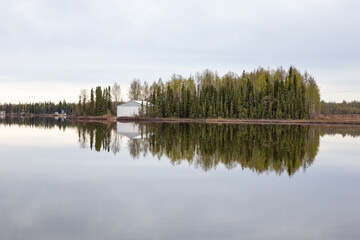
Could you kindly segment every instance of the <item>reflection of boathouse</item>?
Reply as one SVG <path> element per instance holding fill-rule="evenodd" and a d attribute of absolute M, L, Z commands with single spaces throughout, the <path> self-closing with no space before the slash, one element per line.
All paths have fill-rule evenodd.
<path fill-rule="evenodd" d="M 0 111 L 0 119 L 5 119 L 6 111 Z"/>
<path fill-rule="evenodd" d="M 139 125 L 134 123 L 129 123 L 117 122 L 117 133 L 127 137 L 131 139 L 141 139 L 141 130 Z"/>

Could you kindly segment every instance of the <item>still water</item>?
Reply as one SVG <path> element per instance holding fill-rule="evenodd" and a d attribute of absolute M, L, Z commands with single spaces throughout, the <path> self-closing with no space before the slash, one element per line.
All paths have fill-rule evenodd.
<path fill-rule="evenodd" d="M 360 128 L 338 128 L 311 126 L 188 124 L 169 123 L 151 124 L 117 123 L 112 124 L 63 122 L 51 119 L 7 119 L 0 122 L 0 239 L 62 239 L 272 239 L 360 239 Z"/>

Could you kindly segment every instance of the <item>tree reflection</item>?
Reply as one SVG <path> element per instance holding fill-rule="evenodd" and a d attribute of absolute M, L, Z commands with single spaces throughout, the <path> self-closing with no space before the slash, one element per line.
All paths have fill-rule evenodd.
<path fill-rule="evenodd" d="M 77 122 L 76 125 L 78 132 L 80 147 L 84 148 L 88 142 L 91 150 L 94 148 L 97 152 L 104 151 L 110 152 L 111 150 L 115 155 L 120 149 L 120 145 L 119 136 L 113 134 L 114 128 L 114 123 L 109 124 L 105 124 L 97 122 Z"/>
<path fill-rule="evenodd" d="M 129 138 L 127 143 L 130 155 L 134 158 L 151 154 L 161 159 L 166 156 L 174 166 L 184 162 L 206 171 L 216 168 L 220 163 L 230 170 L 238 166 L 250 169 L 258 173 L 275 172 L 279 174 L 286 172 L 291 176 L 301 168 L 305 169 L 312 164 L 319 148 L 320 128 L 302 125 L 247 125 L 184 123 L 162 123 L 158 124 L 136 124 L 140 138 Z M 120 149 L 120 140 L 121 132 L 117 133 L 109 126 L 99 123 L 87 123 L 78 126 L 79 132 L 79 140 L 87 141 L 87 137 L 84 138 L 82 133 L 86 132 L 89 136 L 89 142 L 91 150 L 95 145 L 95 150 L 112 151 L 115 155 Z M 127 131 L 125 135 L 131 135 Z M 134 129 L 133 125 L 129 128 Z"/>
<path fill-rule="evenodd" d="M 11 126 L 11 125 L 15 125 L 27 127 L 34 127 L 46 129 L 50 129 L 57 128 L 61 130 L 64 130 L 64 132 L 67 127 L 74 127 L 74 122 L 70 122 L 60 118 L 54 119 L 56 118 L 50 118 L 30 117 L 7 117 L 4 119 L 0 119 L 0 124 Z"/>
<path fill-rule="evenodd" d="M 147 131 L 151 132 L 149 141 L 149 151 L 160 158 L 164 155 L 168 157 L 173 164 L 179 164 L 186 161 L 190 164 L 201 168 L 206 171 L 210 169 L 215 168 L 221 163 L 228 169 L 232 169 L 239 165 L 243 168 L 248 168 L 258 173 L 273 171 L 280 174 L 286 171 L 289 175 L 293 175 L 299 168 L 305 169 L 313 163 L 314 159 L 317 154 L 319 145 L 319 129 L 308 126 L 284 125 L 247 125 L 193 124 L 157 124 L 157 125 L 147 125 Z"/>
<path fill-rule="evenodd" d="M 167 157 L 174 166 L 183 163 L 208 171 L 222 165 L 229 169 L 239 167 L 246 168 L 258 173 L 275 172 L 279 174 L 286 173 L 291 176 L 300 169 L 305 169 L 312 164 L 317 154 L 319 146 L 319 138 L 327 134 L 357 137 L 360 136 L 360 127 L 338 127 L 295 125 L 258 125 L 224 124 L 182 123 L 146 123 L 141 124 L 129 123 L 111 123 L 62 121 L 49 118 L 10 118 L 0 121 L 0 124 L 26 126 L 49 129 L 54 128 L 64 131 L 69 128 L 76 129 L 78 133 L 78 140 L 80 148 L 90 148 L 90 150 L 111 152 L 115 155 L 120 152 L 122 144 L 126 143 L 130 154 L 133 158 L 152 155 L 160 159 Z"/>

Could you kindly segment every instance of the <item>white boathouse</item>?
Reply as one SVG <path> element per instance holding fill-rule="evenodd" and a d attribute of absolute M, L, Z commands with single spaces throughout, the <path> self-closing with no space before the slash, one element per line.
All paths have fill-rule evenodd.
<path fill-rule="evenodd" d="M 152 105 L 148 102 L 146 101 L 132 100 L 125 103 L 121 104 L 117 106 L 117 117 L 134 117 L 139 115 L 141 111 L 142 106 L 143 108 L 144 114 L 146 111 L 146 106 L 149 105 L 149 106 Z"/>

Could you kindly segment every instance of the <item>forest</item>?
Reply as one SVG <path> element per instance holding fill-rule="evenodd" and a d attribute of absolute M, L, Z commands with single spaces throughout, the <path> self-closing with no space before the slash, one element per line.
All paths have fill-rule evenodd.
<path fill-rule="evenodd" d="M 25 114 L 52 114 L 63 111 L 68 115 L 87 116 L 100 116 L 108 114 L 115 114 L 116 105 L 121 102 L 121 92 L 120 87 L 116 82 L 112 88 L 109 86 L 103 89 L 99 86 L 95 87 L 95 92 L 92 88 L 90 92 L 90 97 L 88 97 L 88 91 L 85 89 L 80 90 L 79 99 L 78 103 L 67 103 L 66 100 L 61 101 L 57 104 L 52 102 L 28 103 L 10 104 L 12 103 L 4 104 L 0 104 L 0 110 L 4 110 L 8 113 Z M 115 98 L 115 101 L 111 100 Z"/>
<path fill-rule="evenodd" d="M 90 94 L 90 99 L 88 100 L 87 94 L 87 90 L 82 90 L 80 95 L 79 96 L 79 101 L 77 105 L 76 111 L 76 115 L 79 116 L 85 116 L 83 115 L 92 116 L 100 116 L 108 114 L 114 114 L 115 112 L 113 107 L 111 95 L 110 90 L 111 92 L 111 88 L 110 86 L 102 90 L 102 89 L 99 85 L 95 90 L 95 94 L 93 89 L 91 89 Z"/>
<path fill-rule="evenodd" d="M 349 102 L 344 101 L 341 103 L 329 102 L 321 101 L 321 114 L 360 114 L 360 103 L 359 101 L 355 101 Z"/>
<path fill-rule="evenodd" d="M 132 100 L 143 100 L 151 103 L 143 108 L 142 115 L 146 117 L 181 118 L 229 118 L 252 119 L 309 119 L 320 113 L 324 104 L 320 105 L 320 94 L 319 89 L 313 77 L 306 72 L 302 74 L 295 67 L 291 67 L 286 71 L 281 68 L 274 70 L 267 70 L 260 67 L 250 72 L 244 72 L 240 75 L 230 72 L 222 76 L 213 71 L 207 70 L 186 78 L 180 75 L 173 74 L 169 81 L 163 82 L 161 78 L 150 85 L 146 81 L 142 83 L 137 79 L 132 80 L 128 93 L 128 98 Z M 79 116 L 90 116 L 115 115 L 117 105 L 122 102 L 121 89 L 116 82 L 112 87 L 108 86 L 103 89 L 99 86 L 90 90 L 90 97 L 87 90 L 80 90 L 78 104 L 73 103 L 69 104 L 65 101 L 55 104 L 50 102 L 25 104 L 8 104 L 0 105 L 0 110 L 5 110 L 9 113 L 52 113 L 63 110 L 68 114 L 73 114 Z"/>
<path fill-rule="evenodd" d="M 154 82 L 147 90 L 147 86 L 139 87 L 139 82 L 134 80 L 130 88 L 130 92 L 137 92 L 133 89 L 139 89 L 135 96 L 152 103 L 146 107 L 146 112 L 147 116 L 155 117 L 176 118 L 230 118 L 253 119 L 309 119 L 320 113 L 320 94 L 319 89 L 313 77 L 307 73 L 301 74 L 295 67 L 290 67 L 288 71 L 284 71 L 281 67 L 276 70 L 267 70 L 259 68 L 251 72 L 243 72 L 241 76 L 230 72 L 221 77 L 215 72 L 207 70 L 197 74 L 193 77 L 185 78 L 179 75 L 173 75 L 171 79 L 164 83 L 161 79 L 157 82 Z"/>
<path fill-rule="evenodd" d="M 26 103 L 13 104 L 9 103 L 4 104 L 0 104 L 0 110 L 4 110 L 8 113 L 25 114 L 53 114 L 56 112 L 60 112 L 63 110 L 68 114 L 75 114 L 76 110 L 76 104 L 74 103 L 68 103 L 64 100 L 56 104 L 57 103 L 50 102 Z"/>

